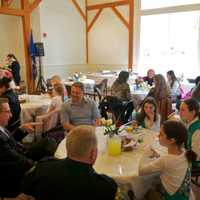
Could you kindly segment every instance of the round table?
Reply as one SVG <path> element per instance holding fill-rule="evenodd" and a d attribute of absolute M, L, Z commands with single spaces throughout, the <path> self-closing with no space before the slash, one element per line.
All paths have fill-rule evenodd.
<path fill-rule="evenodd" d="M 142 197 L 147 191 L 150 187 L 153 180 L 152 176 L 140 177 L 138 173 L 139 167 L 141 160 L 147 152 L 147 146 L 152 144 L 156 142 L 157 147 L 162 149 L 158 143 L 157 145 L 157 134 L 147 129 L 141 129 L 138 134 L 132 134 L 133 138 L 137 141 L 138 137 L 143 138 L 143 143 L 139 144 L 137 148 L 131 151 L 127 152 L 123 152 L 117 156 L 110 156 L 107 151 L 107 137 L 103 133 L 103 127 L 96 127 L 96 133 L 98 141 L 98 154 L 97 159 L 94 165 L 94 169 L 99 173 L 105 174 L 114 178 L 117 183 L 124 186 L 128 189 L 132 189 L 138 198 Z M 67 154 L 66 149 L 66 137 L 59 145 L 55 153 L 55 157 L 60 159 L 65 158 Z M 145 162 L 149 162 L 149 155 L 146 155 Z M 147 187 L 145 184 L 148 182 Z"/>

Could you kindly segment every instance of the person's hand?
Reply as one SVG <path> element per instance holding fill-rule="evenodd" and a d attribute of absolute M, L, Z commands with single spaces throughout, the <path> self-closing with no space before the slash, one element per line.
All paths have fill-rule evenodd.
<path fill-rule="evenodd" d="M 28 132 L 29 133 L 33 133 L 34 131 L 34 127 L 37 126 L 41 126 L 44 124 L 41 122 L 31 122 L 29 123 L 25 123 L 20 126 L 20 128 Z"/>
<path fill-rule="evenodd" d="M 151 153 L 150 158 L 159 158 L 160 156 L 153 148 L 149 149 L 151 150 Z"/>
<path fill-rule="evenodd" d="M 22 193 L 20 194 L 15 198 L 13 199 L 16 200 L 33 200 L 33 198 L 29 196 L 28 196 L 25 194 Z"/>
<path fill-rule="evenodd" d="M 154 112 L 152 111 L 151 110 L 148 114 L 150 121 L 153 122 L 154 120 Z"/>

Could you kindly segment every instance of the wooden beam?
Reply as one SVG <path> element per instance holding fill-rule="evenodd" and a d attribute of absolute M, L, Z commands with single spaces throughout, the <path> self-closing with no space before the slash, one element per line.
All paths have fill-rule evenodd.
<path fill-rule="evenodd" d="M 85 22 L 86 22 L 86 17 L 84 13 L 79 5 L 76 1 L 77 0 L 72 0 L 72 2 L 78 11 L 80 15 L 81 15 Z"/>
<path fill-rule="evenodd" d="M 88 14 L 87 7 L 88 3 L 87 0 L 85 0 L 85 17 L 86 15 L 85 27 L 86 41 L 86 62 L 88 65 L 89 61 L 89 49 L 88 44 L 89 46 L 88 33 L 87 29 L 88 25 Z"/>
<path fill-rule="evenodd" d="M 100 15 L 103 9 L 99 9 L 98 11 L 91 22 L 87 29 L 88 33 L 89 32 L 96 21 Z"/>
<path fill-rule="evenodd" d="M 129 0 L 122 0 L 124 1 L 119 1 L 108 3 L 97 4 L 93 5 L 87 6 L 87 10 L 90 10 L 88 11 L 93 10 L 105 8 L 113 7 L 127 5 L 129 4 Z"/>
<path fill-rule="evenodd" d="M 0 14 L 11 15 L 16 16 L 20 16 L 22 17 L 23 27 L 23 32 L 24 38 L 23 36 L 24 42 L 25 60 L 27 82 L 28 88 L 28 92 L 31 93 L 34 91 L 35 87 L 35 82 L 33 81 L 32 74 L 32 65 L 31 58 L 29 54 L 29 44 L 31 28 L 30 27 L 30 15 L 33 10 L 37 7 L 42 0 L 36 0 L 30 5 L 29 1 L 27 0 L 21 0 L 21 9 L 17 9 L 9 8 L 8 7 L 12 2 L 14 0 L 8 0 L 8 2 L 4 0 L 1 0 Z"/>
<path fill-rule="evenodd" d="M 0 14 L 10 15 L 17 16 L 23 16 L 24 15 L 24 11 L 23 10 L 10 8 L 4 7 L 0 7 Z"/>
<path fill-rule="evenodd" d="M 14 0 L 1 0 L 1 3 L 2 7 L 9 7 L 13 1 Z"/>
<path fill-rule="evenodd" d="M 29 1 L 27 0 L 21 0 L 21 6 L 22 10 L 26 10 L 26 12 L 29 7 Z"/>
<path fill-rule="evenodd" d="M 122 15 L 116 8 L 117 7 L 111 7 L 111 8 L 116 15 L 122 22 L 126 27 L 128 30 L 129 28 L 129 24 Z"/>
<path fill-rule="evenodd" d="M 32 74 L 32 63 L 31 58 L 29 52 L 29 44 L 31 29 L 30 16 L 31 12 L 28 10 L 30 5 L 28 1 L 29 0 L 21 0 L 21 6 L 22 8 L 25 12 L 24 16 L 22 17 L 23 27 L 23 32 L 24 38 L 23 36 L 24 42 L 24 46 L 26 70 L 26 74 L 28 90 L 29 93 L 33 93 L 35 88 L 35 82 L 33 81 Z"/>
<path fill-rule="evenodd" d="M 35 87 L 34 82 L 32 76 L 32 64 L 31 59 L 29 53 L 29 43 L 31 30 L 30 27 L 30 13 L 26 13 L 22 18 L 23 26 L 24 42 L 25 59 L 26 69 L 27 84 L 28 88 L 28 92 L 30 93 L 34 92 Z"/>
<path fill-rule="evenodd" d="M 134 12 L 134 0 L 130 0 L 129 5 L 129 42 L 128 57 L 128 68 L 131 72 L 132 71 L 133 61 L 133 28 Z"/>
<path fill-rule="evenodd" d="M 31 12 L 36 8 L 37 8 L 42 0 L 36 0 L 30 5 L 29 6 L 29 11 Z"/>

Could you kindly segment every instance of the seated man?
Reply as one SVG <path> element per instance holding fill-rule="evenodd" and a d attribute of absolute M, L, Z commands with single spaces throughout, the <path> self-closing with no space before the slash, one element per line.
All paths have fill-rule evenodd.
<path fill-rule="evenodd" d="M 100 114 L 98 109 L 94 101 L 91 99 L 84 96 L 84 86 L 81 82 L 77 82 L 72 85 L 71 90 L 71 99 L 70 99 L 62 105 L 61 110 L 61 122 L 63 125 L 64 129 L 68 131 L 78 125 L 100 125 L 101 120 L 100 119 Z"/>
<path fill-rule="evenodd" d="M 8 102 L 8 99 L 4 98 L 0 98 L 0 181 L 0 198 L 7 197 L 13 197 L 18 196 L 20 183 L 25 172 L 29 170 L 33 166 L 34 162 L 32 158 L 37 156 L 38 160 L 49 153 L 47 148 L 52 149 L 45 139 L 46 144 L 43 142 L 37 145 L 37 144 L 33 145 L 29 150 L 25 151 L 25 148 L 17 143 L 24 138 L 28 133 L 25 131 L 33 132 L 32 124 L 28 123 L 23 125 L 19 128 L 12 134 L 5 128 L 11 116 L 12 116 Z M 36 156 L 37 152 L 40 154 Z M 56 146 L 54 146 L 55 151 Z M 53 151 L 51 155 L 54 153 Z M 39 146 L 39 151 L 38 149 Z"/>
<path fill-rule="evenodd" d="M 25 177 L 22 185 L 22 189 L 23 193 L 28 194 L 34 197 L 38 200 L 56 200 L 54 199 L 62 200 L 66 199 L 85 200 L 114 200 L 117 192 L 117 185 L 114 180 L 105 175 L 101 175 L 96 173 L 92 167 L 96 161 L 97 155 L 97 139 L 95 134 L 95 130 L 92 126 L 88 126 L 82 125 L 83 126 L 78 126 L 69 132 L 66 144 L 66 147 L 68 154 L 67 158 L 59 160 L 44 161 L 40 163 L 29 173 Z"/>

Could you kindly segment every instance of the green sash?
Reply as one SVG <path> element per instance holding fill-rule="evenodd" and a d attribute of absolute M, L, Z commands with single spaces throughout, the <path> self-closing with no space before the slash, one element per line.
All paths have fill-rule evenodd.
<path fill-rule="evenodd" d="M 200 120 L 195 121 L 193 124 L 192 123 L 189 127 L 188 132 L 188 138 L 186 148 L 187 150 L 191 150 L 192 148 L 192 137 L 195 131 L 199 129 L 200 131 Z M 200 166 L 200 161 L 192 161 L 192 165 L 195 166 Z"/>
<path fill-rule="evenodd" d="M 188 132 L 188 136 L 187 147 L 186 147 L 189 151 L 191 149 L 192 145 L 192 137 L 195 131 L 199 129 L 200 131 L 200 120 L 195 121 L 193 124 L 192 123 L 189 127 Z"/>
<path fill-rule="evenodd" d="M 163 188 L 164 190 L 164 195 L 163 193 L 164 200 L 189 200 L 190 191 L 191 189 L 191 167 L 188 167 L 185 177 L 180 187 L 175 194 L 171 195 Z"/>

